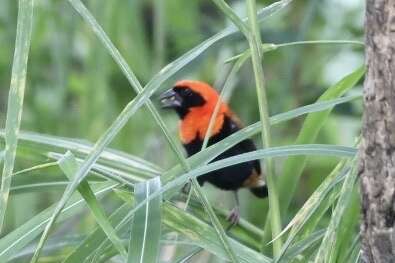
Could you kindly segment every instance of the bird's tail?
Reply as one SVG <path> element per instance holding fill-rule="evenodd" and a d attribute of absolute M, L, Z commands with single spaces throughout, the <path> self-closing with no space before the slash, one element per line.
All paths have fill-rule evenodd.
<path fill-rule="evenodd" d="M 268 196 L 268 190 L 266 185 L 262 185 L 264 186 L 254 187 L 256 188 L 250 188 L 250 190 L 255 196 L 260 198 L 264 198 Z"/>

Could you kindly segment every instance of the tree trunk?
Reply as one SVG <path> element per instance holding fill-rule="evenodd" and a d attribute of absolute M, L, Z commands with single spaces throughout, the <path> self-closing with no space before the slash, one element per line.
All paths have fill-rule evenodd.
<path fill-rule="evenodd" d="M 394 227 L 395 219 L 395 0 L 366 0 L 366 18 L 365 23 L 367 72 L 364 87 L 364 112 L 362 132 L 362 141 L 360 151 L 360 165 L 359 173 L 361 177 L 362 205 L 363 221 L 361 225 L 362 247 L 362 262 L 395 262 L 395 231 Z"/>

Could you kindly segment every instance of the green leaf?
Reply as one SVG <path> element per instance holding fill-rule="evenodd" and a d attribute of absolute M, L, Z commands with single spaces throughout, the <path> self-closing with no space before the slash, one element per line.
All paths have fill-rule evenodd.
<path fill-rule="evenodd" d="M 300 45 L 345 45 L 343 44 L 357 45 L 362 47 L 364 46 L 364 42 L 359 41 L 345 40 L 312 40 L 308 41 L 300 41 L 283 43 L 279 44 L 269 43 L 265 43 L 261 45 L 261 48 L 264 53 L 276 50 L 279 48 Z M 225 63 L 228 63 L 233 61 L 241 57 L 242 56 L 247 56 L 247 57 L 251 56 L 251 52 L 250 49 L 246 50 L 240 54 L 233 56 L 225 61 Z"/>
<path fill-rule="evenodd" d="M 362 97 L 362 94 L 355 94 L 357 95 L 352 95 L 334 99 L 322 101 L 319 101 L 315 103 L 308 105 L 296 108 L 287 112 L 278 114 L 271 117 L 270 120 L 271 125 L 273 125 L 301 116 L 305 114 L 310 113 L 318 112 L 333 108 L 334 106 L 348 102 L 358 99 Z"/>
<path fill-rule="evenodd" d="M 85 180 L 81 182 L 81 183 L 77 189 L 86 202 L 88 206 L 92 212 L 96 220 L 99 225 L 103 230 L 114 245 L 115 247 L 126 260 L 127 257 L 127 253 L 121 241 L 116 234 L 114 229 L 108 219 L 106 215 L 104 210 L 96 198 L 88 182 Z M 59 165 L 62 170 L 69 179 L 70 181 L 73 177 L 78 168 L 78 164 L 77 161 L 74 157 L 71 152 L 67 152 L 61 160 L 59 160 Z"/>
<path fill-rule="evenodd" d="M 134 215 L 131 231 L 129 248 L 128 263 L 136 262 L 137 263 L 153 263 L 157 262 L 159 252 L 159 248 L 161 233 L 161 210 L 162 196 L 158 194 L 158 196 L 145 204 L 142 209 Z M 159 191 L 161 186 L 160 180 L 159 176 L 142 183 L 136 184 L 134 191 L 136 205 L 143 201 L 152 193 Z"/>
<path fill-rule="evenodd" d="M 264 73 L 262 64 L 263 54 L 261 47 L 262 43 L 261 34 L 256 15 L 256 0 L 246 0 L 247 12 L 249 19 L 249 23 L 250 33 L 245 35 L 249 43 L 255 80 L 255 86 L 257 95 L 261 125 L 261 140 L 263 148 L 271 148 L 271 127 L 269 119 L 269 106 L 267 98 Z M 275 181 L 275 170 L 272 158 L 267 158 L 264 160 L 265 164 L 264 169 L 266 185 L 267 185 L 269 206 L 268 221 L 270 223 L 273 237 L 279 235 L 282 227 L 278 187 Z M 280 253 L 282 244 L 281 237 L 273 241 L 273 255 L 276 256 Z"/>
<path fill-rule="evenodd" d="M 351 254 L 354 247 L 359 245 L 359 230 L 361 210 L 360 207 L 360 195 L 358 189 L 358 187 L 354 187 L 352 195 L 349 206 L 347 208 L 347 213 L 344 214 L 341 221 L 336 234 L 336 239 L 335 246 L 333 250 L 334 258 L 335 260 L 331 262 L 348 262 L 348 256 Z M 350 251 L 342 248 L 349 247 L 349 244 L 354 244 L 350 247 Z"/>
<path fill-rule="evenodd" d="M 8 98 L 7 111 L 5 129 L 5 144 L 4 161 L 0 192 L 0 233 L 2 230 L 6 211 L 14 166 L 17 146 L 18 136 L 22 115 L 24 95 L 26 83 L 27 69 L 27 61 L 28 61 L 31 38 L 33 18 L 33 0 L 19 0 L 16 37 L 10 87 Z"/>
<path fill-rule="evenodd" d="M 61 182 L 57 181 L 58 182 L 52 182 L 32 183 L 28 183 L 16 185 L 11 186 L 10 191 L 14 194 L 25 194 L 31 192 L 41 192 L 51 190 L 62 190 L 66 187 L 69 182 L 70 181 L 65 181 Z"/>
<path fill-rule="evenodd" d="M 32 150 L 34 154 L 43 154 L 47 155 L 54 152 L 59 154 L 59 156 L 63 156 L 64 152 L 71 150 L 76 157 L 85 157 L 93 149 L 93 144 L 84 140 L 80 140 L 69 138 L 31 132 L 22 131 L 18 133 L 19 146 L 22 147 L 27 148 Z M 152 177 L 161 173 L 161 169 L 156 165 L 141 158 L 119 151 L 107 147 L 101 154 L 98 163 L 124 171 L 132 174 L 136 174 L 148 177 Z M 0 129 L 0 138 L 5 138 L 5 131 Z"/>

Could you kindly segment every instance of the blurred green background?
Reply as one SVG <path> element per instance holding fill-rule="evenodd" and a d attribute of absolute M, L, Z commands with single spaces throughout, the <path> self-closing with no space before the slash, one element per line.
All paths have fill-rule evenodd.
<path fill-rule="evenodd" d="M 117 66 L 87 25 L 66 1 L 54 0 L 36 0 L 32 41 L 22 124 L 22 130 L 86 140 L 95 142 L 128 102 L 136 95 Z M 201 42 L 230 24 L 212 2 L 207 0 L 178 1 L 108 0 L 83 1 L 102 26 L 143 84 L 164 66 Z M 315 101 L 323 91 L 359 66 L 363 64 L 363 51 L 361 47 L 348 45 L 306 45 L 282 48 L 265 54 L 264 65 L 271 114 L 280 113 Z M 300 0 L 292 2 L 289 7 L 262 23 L 262 41 L 268 43 L 283 43 L 304 40 L 363 40 L 363 2 L 355 0 Z M 149 112 L 144 109 L 134 115 L 113 143 L 112 147 L 143 158 L 167 170 L 177 162 Z M 212 84 L 220 91 L 231 66 L 225 60 L 245 50 L 249 44 L 239 35 L 217 44 L 177 74 L 162 90 L 170 88 L 177 79 L 199 79 Z M 17 0 L 3 0 L 0 10 L 0 121 L 4 126 L 16 30 Z M 359 129 L 361 110 L 360 100 L 337 107 L 322 131 L 317 142 L 352 146 Z M 232 85 L 234 89 L 229 103 L 246 125 L 259 121 L 259 116 L 251 64 L 249 60 L 240 71 Z M 12 195 L 11 200 L 7 223 L 8 229 L 14 228 L 58 199 L 61 192 L 53 191 L 48 193 Z M 311 157 L 290 210 L 298 210 L 303 202 L 334 166 L 336 159 Z M 267 209 L 267 201 L 258 200 L 243 189 L 241 203 L 243 217 L 258 225 L 262 225 Z M 299 130 L 303 117 L 277 126 L 272 129 L 274 145 L 292 144 Z M 230 208 L 233 204 L 230 195 L 207 185 L 206 189 L 216 207 Z M 163 112 L 166 124 L 177 135 L 177 116 L 168 112 Z M 245 16 L 244 1 L 228 1 L 240 16 Z M 15 171 L 38 164 L 29 159 L 17 162 Z M 282 159 L 276 160 L 276 170 L 281 171 Z M 273 1 L 258 1 L 260 6 L 268 5 Z"/>

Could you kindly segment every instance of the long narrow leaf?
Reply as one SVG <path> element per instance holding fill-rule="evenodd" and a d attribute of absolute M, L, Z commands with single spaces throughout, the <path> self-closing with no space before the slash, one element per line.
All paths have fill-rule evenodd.
<path fill-rule="evenodd" d="M 87 154 L 92 151 L 94 145 L 91 143 L 83 140 L 79 140 L 71 138 L 61 137 L 51 135 L 34 133 L 35 132 L 19 131 L 18 138 L 20 146 L 32 149 L 36 153 L 43 153 L 47 156 L 49 152 L 55 152 L 61 154 L 67 151 L 71 151 L 78 157 L 86 157 Z M 101 154 L 98 162 L 103 164 L 130 172 L 150 176 L 154 176 L 160 174 L 161 170 L 157 165 L 135 156 L 114 149 L 106 148 Z M 0 130 L 0 138 L 4 139 L 5 135 L 4 130 Z"/>
<path fill-rule="evenodd" d="M 255 85 L 257 94 L 261 127 L 261 137 L 263 148 L 267 148 L 271 147 L 271 127 L 269 119 L 269 107 L 266 90 L 264 73 L 262 64 L 263 54 L 261 47 L 262 43 L 261 39 L 261 35 L 256 16 L 256 0 L 246 0 L 247 10 L 251 34 L 246 35 L 251 52 L 251 57 L 255 80 Z M 275 170 L 272 158 L 266 158 L 264 168 L 265 172 L 265 176 L 268 192 L 269 210 L 268 215 L 273 237 L 279 235 L 282 227 L 278 187 L 275 181 Z M 273 241 L 273 255 L 276 256 L 280 253 L 282 244 L 281 238 L 280 238 Z M 264 240 L 263 244 L 266 245 Z"/>
<path fill-rule="evenodd" d="M 274 125 L 303 115 L 309 113 L 318 112 L 333 108 L 334 106 L 348 102 L 358 99 L 362 97 L 362 94 L 355 94 L 357 95 L 352 95 L 334 99 L 329 100 L 321 101 L 294 109 L 287 112 L 278 114 L 271 117 L 270 120 L 271 125 Z"/>
<path fill-rule="evenodd" d="M 131 230 L 129 250 L 128 263 L 136 262 L 137 263 L 153 263 L 157 262 L 161 232 L 161 208 L 162 196 L 158 195 L 157 197 L 144 205 L 144 209 L 135 214 Z M 135 200 L 136 204 L 144 200 L 152 193 L 159 191 L 161 186 L 160 180 L 159 176 L 142 183 L 136 184 L 134 191 L 135 191 Z"/>
<path fill-rule="evenodd" d="M 3 227 L 4 219 L 8 200 L 15 160 L 18 136 L 22 115 L 24 95 L 26 82 L 27 68 L 31 38 L 33 18 L 33 0 L 20 0 L 19 2 L 15 50 L 14 54 L 10 88 L 8 98 L 5 132 L 5 149 L 4 162 L 0 192 L 0 233 Z"/>
<path fill-rule="evenodd" d="M 359 228 L 361 211 L 360 210 L 360 196 L 357 187 L 354 187 L 350 203 L 347 208 L 347 213 L 345 213 L 338 227 L 338 230 L 336 234 L 336 239 L 335 246 L 331 253 L 332 253 L 332 262 L 347 262 L 347 258 L 352 252 L 352 246 L 349 251 L 342 249 L 350 244 L 356 246 L 360 243 L 359 240 Z"/>

